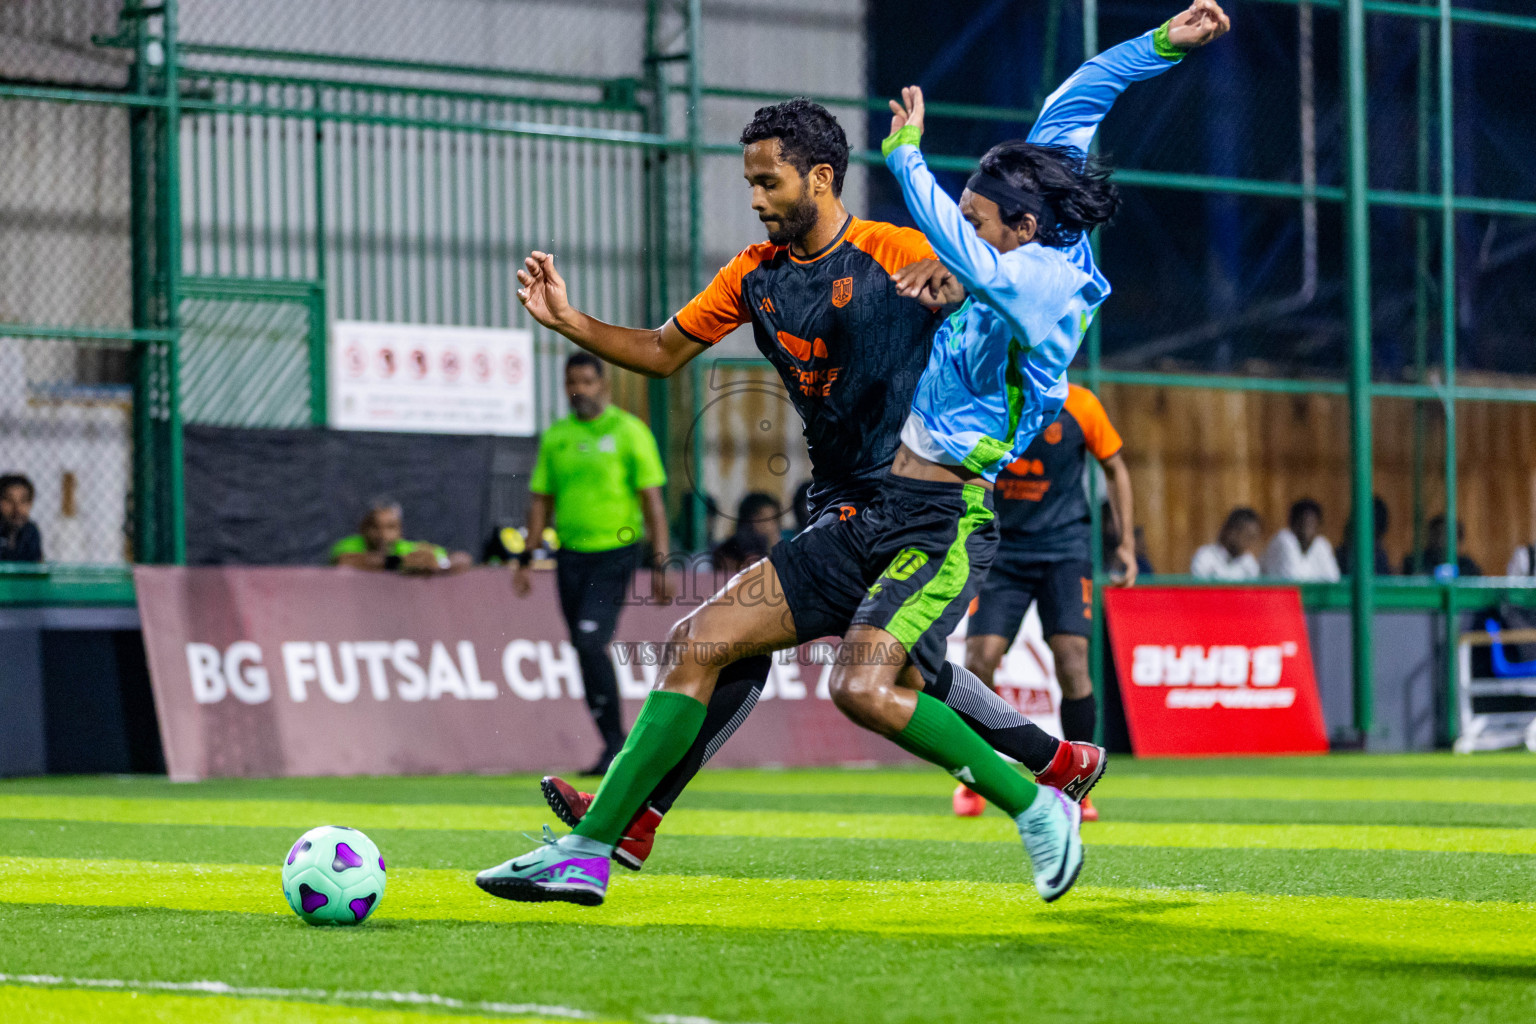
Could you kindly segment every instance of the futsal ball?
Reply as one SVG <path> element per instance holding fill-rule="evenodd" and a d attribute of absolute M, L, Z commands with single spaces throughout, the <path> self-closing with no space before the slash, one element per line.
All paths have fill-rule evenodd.
<path fill-rule="evenodd" d="M 282 871 L 283 892 L 290 906 L 299 917 L 313 925 L 353 925 L 363 923 L 378 906 L 384 896 L 386 877 L 384 860 L 376 845 L 359 830 L 339 826 L 321 826 L 304 833 L 288 852 Z"/>

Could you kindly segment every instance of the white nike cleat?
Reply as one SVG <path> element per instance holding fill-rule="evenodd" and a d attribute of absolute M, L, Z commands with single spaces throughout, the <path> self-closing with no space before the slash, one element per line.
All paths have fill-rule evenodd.
<path fill-rule="evenodd" d="M 1053 902 L 1067 892 L 1076 881 L 1083 865 L 1083 848 L 1079 831 L 1082 809 L 1057 789 L 1047 786 L 1040 786 L 1033 804 L 1015 819 L 1031 864 L 1037 890 L 1046 902 Z"/>

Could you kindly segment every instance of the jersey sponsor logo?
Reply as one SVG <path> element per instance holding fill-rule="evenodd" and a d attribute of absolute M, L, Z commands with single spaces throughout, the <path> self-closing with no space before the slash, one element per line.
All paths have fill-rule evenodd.
<path fill-rule="evenodd" d="M 1059 444 L 1063 437 L 1063 428 L 1059 421 L 1050 424 L 1044 431 L 1042 436 L 1047 444 L 1054 445 Z"/>
<path fill-rule="evenodd" d="M 805 395 L 815 397 L 828 397 L 834 384 L 841 374 L 841 368 L 833 367 L 809 369 L 797 367 L 789 370 L 799 391 Z M 787 332 L 780 330 L 775 334 L 779 345 L 796 363 L 809 363 L 814 360 L 830 358 L 829 352 L 823 339 L 819 337 L 810 342 Z"/>
<path fill-rule="evenodd" d="M 1165 705 L 1169 708 L 1194 709 L 1225 708 L 1248 709 L 1290 708 L 1296 701 L 1296 689 L 1279 686 L 1284 672 L 1284 659 L 1297 655 L 1298 645 L 1293 642 L 1260 646 L 1228 645 L 1199 646 L 1139 645 L 1133 649 L 1132 682 L 1141 687 L 1167 687 Z"/>
<path fill-rule="evenodd" d="M 1080 579 L 1082 590 L 1083 616 L 1086 619 L 1091 620 L 1093 616 L 1092 606 L 1093 602 L 1093 581 L 1089 578 L 1084 577 Z"/>
<path fill-rule="evenodd" d="M 808 341 L 781 330 L 776 333 L 779 346 L 800 362 L 808 362 L 815 358 L 828 358 L 829 354 L 824 341 L 818 337 L 812 341 Z"/>
<path fill-rule="evenodd" d="M 844 308 L 851 300 L 853 287 L 853 280 L 851 276 L 835 280 L 833 284 L 832 301 L 833 307 Z"/>
<path fill-rule="evenodd" d="M 996 482 L 996 488 L 1004 500 L 1041 502 L 1052 485 L 1050 480 L 1023 480 L 1000 478 Z"/>
<path fill-rule="evenodd" d="M 1006 468 L 1010 473 L 1020 476 L 1042 476 L 1046 473 L 1043 460 L 1030 459 L 1026 457 L 1022 457 L 1008 464 Z"/>

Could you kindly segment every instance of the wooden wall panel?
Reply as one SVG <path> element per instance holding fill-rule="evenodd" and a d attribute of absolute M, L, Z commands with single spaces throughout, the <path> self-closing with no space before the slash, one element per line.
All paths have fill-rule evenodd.
<path fill-rule="evenodd" d="M 1185 572 L 1194 549 L 1213 538 L 1230 508 L 1250 504 L 1264 517 L 1267 536 L 1282 527 L 1291 502 L 1313 496 L 1325 510 L 1324 532 L 1337 546 L 1350 512 L 1350 457 L 1347 400 L 1341 396 L 1302 396 L 1111 385 L 1101 395 L 1110 416 L 1124 437 L 1148 552 L 1155 566 L 1165 572 Z M 1466 530 L 1465 548 L 1489 573 L 1501 573 L 1513 548 L 1536 539 L 1536 407 L 1507 403 L 1461 403 L 1458 408 L 1459 511 Z M 1412 547 L 1415 411 L 1411 401 L 1378 399 L 1373 410 L 1376 466 L 1373 485 L 1389 506 L 1390 526 L 1384 544 L 1396 567 Z M 1444 419 L 1438 405 L 1425 405 L 1422 455 L 1426 516 L 1443 511 Z"/>

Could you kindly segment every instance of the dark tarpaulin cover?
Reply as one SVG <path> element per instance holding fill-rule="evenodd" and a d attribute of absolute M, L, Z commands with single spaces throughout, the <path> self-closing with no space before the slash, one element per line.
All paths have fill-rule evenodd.
<path fill-rule="evenodd" d="M 519 518 L 526 503 L 526 482 L 536 450 L 537 439 L 324 430 L 239 429 L 189 425 L 184 431 L 188 564 L 309 565 L 326 563 L 330 546 L 339 538 L 355 532 L 369 500 L 383 494 L 399 501 L 403 509 L 406 536 L 477 554 L 491 530 Z"/>

